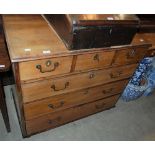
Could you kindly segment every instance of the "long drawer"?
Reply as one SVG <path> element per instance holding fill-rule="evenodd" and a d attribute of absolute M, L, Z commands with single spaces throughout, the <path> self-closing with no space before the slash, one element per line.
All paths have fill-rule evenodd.
<path fill-rule="evenodd" d="M 25 118 L 27 120 L 33 119 L 46 114 L 58 111 L 75 106 L 81 104 L 90 102 L 94 101 L 110 96 L 121 93 L 122 91 L 125 87 L 128 81 L 129 80 L 123 80 L 121 81 L 112 83 L 104 85 L 94 87 L 71 93 L 64 94 L 62 95 L 58 95 L 45 99 L 33 102 L 26 104 L 24 104 L 24 108 Z"/>
<path fill-rule="evenodd" d="M 72 63 L 72 56 L 67 56 L 69 57 L 62 57 L 47 59 L 24 62 L 20 62 L 19 64 L 19 68 L 20 76 L 21 81 L 24 81 L 34 79 L 50 76 L 54 76 L 63 74 L 68 73 L 70 72 Z"/>
<path fill-rule="evenodd" d="M 147 47 L 133 47 L 131 48 L 124 49 L 118 50 L 116 50 L 116 53 L 113 64 L 111 65 L 115 66 L 124 65 L 128 64 L 139 63 L 140 59 L 141 61 L 142 59 L 146 53 L 147 51 Z"/>
<path fill-rule="evenodd" d="M 41 99 L 61 94 L 86 88 L 103 84 L 120 80 L 131 77 L 137 65 L 138 64 L 133 64 L 131 65 L 114 68 L 103 70 L 99 70 L 85 73 L 72 75 L 64 77 L 46 80 L 44 80 L 37 82 L 24 84 L 22 85 L 23 101 L 26 102 L 30 102 L 39 99 Z"/>
<path fill-rule="evenodd" d="M 118 95 L 103 99 L 90 103 L 86 104 L 82 104 L 74 107 L 73 108 L 65 109 L 67 110 L 57 112 L 40 117 L 29 121 L 26 121 L 26 126 L 28 136 L 29 135 L 46 130 L 50 128 L 55 128 L 53 127 L 59 126 L 68 122 L 70 122 L 89 115 L 103 110 L 108 109 L 114 106 L 117 101 L 119 97 L 119 95 Z"/>

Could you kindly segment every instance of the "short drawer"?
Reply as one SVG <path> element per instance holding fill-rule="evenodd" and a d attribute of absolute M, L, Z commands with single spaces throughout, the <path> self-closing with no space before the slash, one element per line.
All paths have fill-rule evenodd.
<path fill-rule="evenodd" d="M 133 48 L 134 47 L 120 50 L 116 50 L 116 54 L 112 65 L 114 66 L 117 65 L 115 66 L 120 65 L 124 65 L 128 64 L 139 63 L 143 58 L 147 51 L 147 48 L 145 47 L 137 47 Z"/>
<path fill-rule="evenodd" d="M 29 121 L 26 121 L 26 126 L 27 134 L 29 135 L 46 130 L 52 128 L 56 127 L 61 125 L 78 119 L 95 113 L 113 107 L 116 103 L 119 97 L 119 95 L 118 95 L 108 98 L 102 99 L 91 103 L 78 105 L 78 106 L 61 111 L 46 115 L 43 116 Z"/>
<path fill-rule="evenodd" d="M 103 70 L 101 70 L 90 72 L 80 74 L 70 75 L 64 77 L 52 79 L 39 81 L 38 82 L 23 84 L 21 85 L 22 89 L 23 98 L 24 102 L 30 102 L 39 99 L 41 99 L 57 95 L 66 93 L 83 89 L 99 85 L 104 84 L 115 81 L 120 80 L 131 77 L 134 71 L 137 66 L 137 64 L 133 64 L 133 65 L 122 66 L 120 67 Z"/>
<path fill-rule="evenodd" d="M 115 51 L 105 51 L 96 53 L 95 52 L 90 54 L 82 54 L 77 56 L 76 64 L 75 67 L 75 71 L 89 70 L 91 69 L 98 68 L 102 68 L 100 69 L 107 67 L 111 65 L 112 61 Z"/>
<path fill-rule="evenodd" d="M 120 82 L 116 82 L 99 86 L 94 87 L 90 88 L 75 92 L 65 94 L 61 95 L 57 95 L 50 98 L 45 99 L 38 101 L 33 102 L 26 104 L 24 104 L 24 107 L 25 119 L 28 120 L 36 118 L 46 114 L 62 110 L 63 109 L 70 108 L 77 105 L 86 103 L 94 101 L 110 96 L 121 93 L 125 87 L 128 81 L 129 80 L 122 80 L 120 84 Z"/>
<path fill-rule="evenodd" d="M 67 56 L 69 57 L 63 57 L 48 59 L 38 60 L 25 62 L 21 62 L 19 63 L 19 67 L 20 77 L 21 81 L 31 80 L 32 79 L 36 79 L 49 76 L 53 76 L 62 74 L 69 73 L 71 69 L 72 60 L 72 56 Z"/>

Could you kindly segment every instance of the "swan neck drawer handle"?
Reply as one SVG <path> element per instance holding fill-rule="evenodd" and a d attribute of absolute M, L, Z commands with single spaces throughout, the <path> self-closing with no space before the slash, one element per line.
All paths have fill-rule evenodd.
<path fill-rule="evenodd" d="M 109 88 L 111 89 L 101 91 L 104 93 L 102 94 L 108 94 L 112 92 L 113 90 L 113 88 Z"/>
<path fill-rule="evenodd" d="M 48 107 L 52 109 L 56 109 L 61 108 L 64 104 L 64 102 L 62 100 L 59 105 L 49 104 Z"/>
<path fill-rule="evenodd" d="M 55 69 L 59 66 L 59 62 L 57 62 L 51 63 L 53 62 L 49 60 L 48 61 L 47 60 L 45 64 L 46 66 L 46 67 L 50 68 L 48 67 L 53 67 L 48 70 L 43 70 L 42 66 L 40 65 L 36 65 L 36 68 L 42 73 L 50 72 L 55 71 Z"/>
<path fill-rule="evenodd" d="M 122 73 L 123 75 L 123 72 L 121 71 L 116 72 L 118 73 L 112 73 L 110 74 L 111 78 L 117 78 L 121 76 Z"/>
<path fill-rule="evenodd" d="M 48 124 L 54 125 L 55 124 L 59 123 L 61 120 L 62 119 L 60 115 L 59 117 L 58 117 L 54 119 L 50 119 L 48 120 Z"/>
<path fill-rule="evenodd" d="M 55 91 L 59 91 L 64 90 L 69 86 L 69 82 L 66 82 L 64 86 L 64 88 L 57 89 L 55 85 L 52 85 L 51 88 Z"/>

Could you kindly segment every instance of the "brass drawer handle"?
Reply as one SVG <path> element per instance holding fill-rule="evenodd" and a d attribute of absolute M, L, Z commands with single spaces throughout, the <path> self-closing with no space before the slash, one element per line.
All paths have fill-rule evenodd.
<path fill-rule="evenodd" d="M 59 91 L 64 90 L 69 86 L 69 82 L 66 82 L 64 88 L 58 89 L 57 89 L 55 85 L 52 85 L 51 88 L 55 91 Z"/>
<path fill-rule="evenodd" d="M 97 109 L 101 109 L 105 107 L 106 103 L 101 103 L 103 104 L 96 104 L 95 107 Z"/>
<path fill-rule="evenodd" d="M 113 78 L 117 78 L 121 76 L 122 73 L 123 75 L 123 72 L 121 71 L 116 72 L 118 73 L 110 73 L 110 77 Z"/>
<path fill-rule="evenodd" d="M 43 70 L 41 65 L 36 65 L 36 68 L 40 70 L 41 73 L 43 73 L 55 71 L 55 69 L 59 66 L 59 62 L 52 63 L 52 61 L 48 60 L 48 62 L 47 60 L 45 64 L 47 68 L 48 67 L 53 67 L 51 69 L 47 70 Z"/>
<path fill-rule="evenodd" d="M 97 54 L 94 56 L 94 60 L 97 60 L 99 63 L 99 54 Z"/>
<path fill-rule="evenodd" d="M 104 94 L 108 94 L 112 92 L 113 90 L 113 88 L 111 88 L 107 90 L 103 90 L 102 93 Z"/>
<path fill-rule="evenodd" d="M 127 59 L 131 59 L 134 58 L 136 53 L 135 54 L 135 50 L 133 50 L 127 53 Z"/>
<path fill-rule="evenodd" d="M 61 117 L 60 115 L 59 117 L 58 117 L 54 119 L 50 119 L 48 120 L 48 124 L 51 124 L 49 125 L 53 124 L 52 125 L 55 124 L 59 123 L 59 120 L 60 122 L 62 118 Z"/>
<path fill-rule="evenodd" d="M 59 105 L 55 106 L 57 105 L 49 104 L 48 106 L 49 108 L 56 109 L 61 108 L 64 104 L 64 102 L 62 100 Z"/>

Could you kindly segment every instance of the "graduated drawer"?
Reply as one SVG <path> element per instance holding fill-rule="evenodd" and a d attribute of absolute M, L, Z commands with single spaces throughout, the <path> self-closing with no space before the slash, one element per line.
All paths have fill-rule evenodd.
<path fill-rule="evenodd" d="M 94 87 L 90 88 L 75 92 L 69 93 L 62 95 L 57 95 L 50 98 L 45 99 L 33 102 L 26 104 L 24 104 L 24 108 L 25 118 L 27 120 L 33 119 L 42 115 L 43 115 L 54 112 L 59 111 L 63 109 L 69 108 L 77 105 L 94 101 L 110 96 L 121 93 L 125 87 L 128 81 L 129 80 L 122 80 L 120 84 L 120 82 L 116 82 L 99 86 Z"/>
<path fill-rule="evenodd" d="M 95 71 L 91 72 L 81 73 L 82 74 L 69 75 L 65 77 L 57 78 L 54 79 L 44 80 L 32 83 L 29 83 L 21 85 L 22 89 L 23 97 L 24 102 L 28 102 L 53 96 L 60 94 L 64 94 L 65 93 L 95 86 L 107 83 L 116 81 L 117 80 L 122 80 L 122 79 L 131 77 L 137 65 L 136 64 L 132 64 L 134 65 L 123 66 L 115 68 L 108 69 Z"/>
<path fill-rule="evenodd" d="M 36 79 L 44 77 L 53 76 L 62 74 L 69 73 L 71 69 L 72 60 L 72 56 L 67 56 L 69 57 L 62 57 L 47 59 L 37 60 L 33 61 L 21 62 L 19 63 L 19 67 L 20 77 L 21 81 L 31 80 L 32 79 Z"/>
<path fill-rule="evenodd" d="M 145 47 L 133 47 L 129 48 L 120 50 L 116 50 L 116 54 L 112 65 L 114 66 L 117 65 L 124 65 L 128 64 L 139 63 L 142 59 L 146 53 L 147 52 L 147 48 Z"/>
<path fill-rule="evenodd" d="M 82 104 L 68 109 L 50 114 L 46 115 L 43 116 L 29 121 L 26 121 L 26 126 L 27 134 L 29 135 L 46 130 L 52 128 L 56 127 L 61 125 L 78 119 L 95 113 L 103 110 L 108 109 L 114 106 L 117 101 L 119 97 L 119 95 L 118 95 L 103 99 L 90 103 L 86 104 Z"/>
<path fill-rule="evenodd" d="M 115 51 L 104 51 L 102 52 L 98 52 L 94 53 L 96 52 L 89 54 L 85 54 L 77 55 L 76 65 L 75 66 L 75 71 L 90 70 L 88 69 L 98 68 L 102 68 L 110 66 L 112 62 L 113 57 L 115 53 Z"/>

